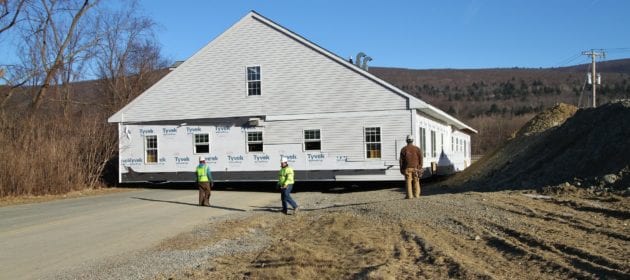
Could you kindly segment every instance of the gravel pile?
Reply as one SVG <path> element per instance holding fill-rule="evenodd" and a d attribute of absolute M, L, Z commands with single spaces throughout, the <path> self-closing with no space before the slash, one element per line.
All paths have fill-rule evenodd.
<path fill-rule="evenodd" d="M 492 154 L 476 163 L 453 179 L 450 184 L 481 190 L 522 189 L 537 188 L 541 186 L 556 186 L 568 183 L 579 188 L 586 188 L 596 192 L 609 191 L 627 193 L 627 169 L 630 165 L 630 147 L 627 143 L 630 138 L 630 100 L 622 100 L 606 104 L 596 108 L 580 109 L 573 114 L 575 108 L 568 105 L 559 105 L 538 115 L 518 132 L 516 136 Z"/>

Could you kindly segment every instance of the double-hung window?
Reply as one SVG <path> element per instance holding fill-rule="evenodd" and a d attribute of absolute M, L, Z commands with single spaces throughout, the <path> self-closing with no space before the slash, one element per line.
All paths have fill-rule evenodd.
<path fill-rule="evenodd" d="M 146 135 L 145 138 L 145 157 L 146 163 L 157 163 L 158 161 L 158 148 L 157 135 Z"/>
<path fill-rule="evenodd" d="M 209 134 L 205 133 L 201 134 L 194 134 L 194 153 L 198 154 L 202 154 L 209 153 L 210 149 L 209 142 Z"/>
<path fill-rule="evenodd" d="M 262 131 L 258 131 L 254 132 L 247 132 L 247 142 L 248 152 L 262 152 L 263 150 L 263 135 Z"/>
<path fill-rule="evenodd" d="M 318 129 L 311 129 L 307 130 L 304 130 L 304 149 L 307 150 L 321 150 L 321 139 L 320 130 Z"/>
<path fill-rule="evenodd" d="M 250 66 L 252 67 L 247 67 L 247 84 L 248 96 L 256 96 L 261 95 L 261 71 L 260 66 Z"/>
<path fill-rule="evenodd" d="M 365 136 L 366 158 L 381 158 L 381 131 L 380 127 L 365 127 L 364 132 Z"/>

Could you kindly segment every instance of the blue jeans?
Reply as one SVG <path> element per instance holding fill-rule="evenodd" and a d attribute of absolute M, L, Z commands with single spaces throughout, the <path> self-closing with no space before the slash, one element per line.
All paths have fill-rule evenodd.
<path fill-rule="evenodd" d="M 292 190 L 293 184 L 289 184 L 286 188 L 282 189 L 281 190 L 282 212 L 287 212 L 287 203 L 291 205 L 294 209 L 298 207 L 297 203 L 293 200 L 290 194 L 291 190 Z"/>

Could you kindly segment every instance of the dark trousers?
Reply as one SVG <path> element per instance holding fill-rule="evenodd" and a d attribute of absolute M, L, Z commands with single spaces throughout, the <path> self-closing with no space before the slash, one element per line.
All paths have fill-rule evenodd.
<path fill-rule="evenodd" d="M 208 182 L 198 182 L 199 192 L 199 205 L 202 206 L 210 206 L 209 201 L 210 196 L 211 194 L 211 190 L 210 183 Z"/>
<path fill-rule="evenodd" d="M 286 213 L 288 209 L 287 208 L 287 204 L 290 204 L 293 208 L 294 209 L 298 207 L 297 203 L 293 200 L 290 194 L 293 186 L 292 183 L 285 188 L 281 188 L 282 211 Z"/>

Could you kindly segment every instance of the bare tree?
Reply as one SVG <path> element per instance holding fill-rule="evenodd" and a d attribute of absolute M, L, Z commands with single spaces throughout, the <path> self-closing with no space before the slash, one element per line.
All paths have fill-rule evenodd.
<path fill-rule="evenodd" d="M 18 18 L 24 6 L 25 6 L 26 0 L 11 1 L 7 0 L 0 0 L 0 34 L 15 26 L 18 21 Z"/>
<path fill-rule="evenodd" d="M 88 10 L 97 4 L 99 0 L 40 0 L 39 5 L 35 5 L 26 11 L 26 19 L 29 25 L 24 35 L 24 42 L 27 48 L 34 50 L 29 52 L 32 57 L 38 60 L 39 68 L 43 74 L 43 78 L 39 87 L 32 100 L 32 109 L 38 109 L 51 84 L 62 69 L 67 66 L 67 62 L 75 58 L 78 54 L 93 43 L 94 38 L 80 37 L 81 23 L 88 21 L 83 18 Z M 76 47 L 69 52 L 71 44 Z"/>
<path fill-rule="evenodd" d="M 166 68 L 167 61 L 161 57 L 159 45 L 154 35 L 155 23 L 150 19 L 137 14 L 137 2 L 133 1 L 120 10 L 108 13 L 101 18 L 103 39 L 100 45 L 96 63 L 98 70 L 99 80 L 101 84 L 99 88 L 109 101 L 109 110 L 114 111 L 130 101 L 152 84 L 161 76 L 157 70 Z"/>

